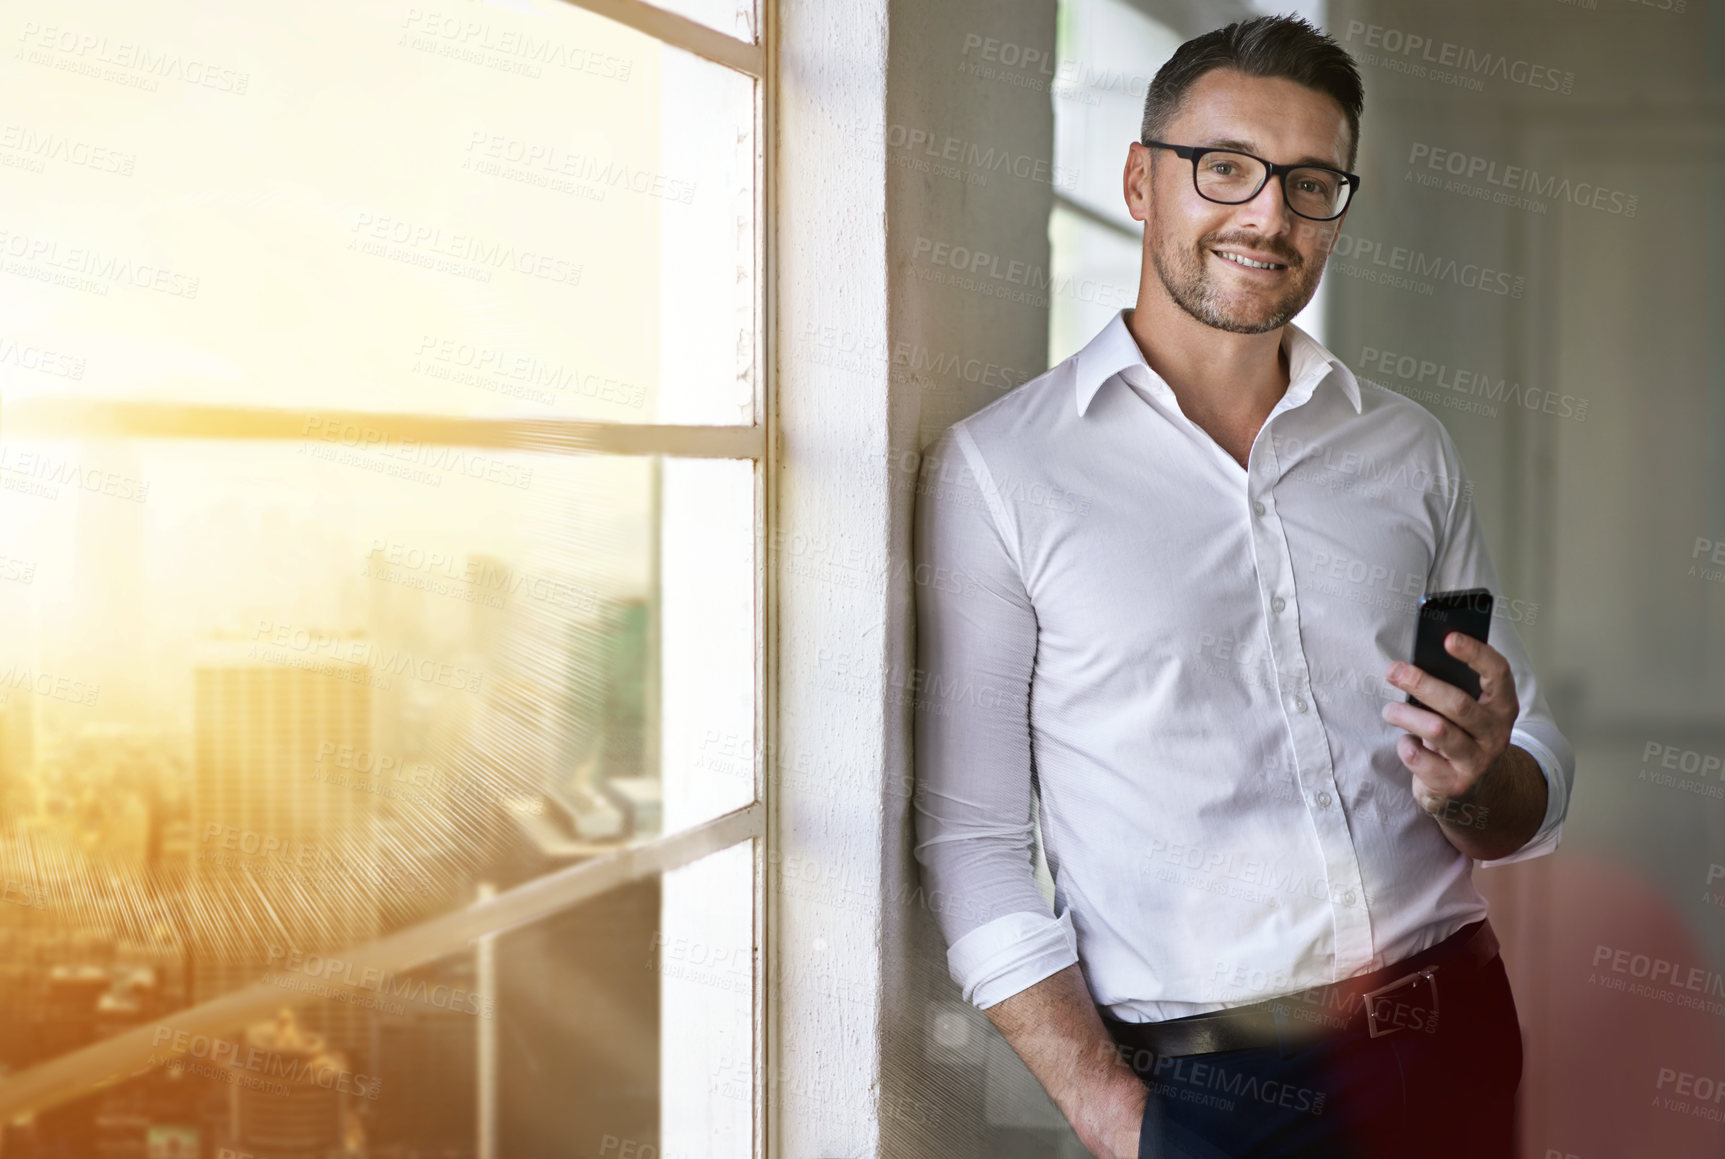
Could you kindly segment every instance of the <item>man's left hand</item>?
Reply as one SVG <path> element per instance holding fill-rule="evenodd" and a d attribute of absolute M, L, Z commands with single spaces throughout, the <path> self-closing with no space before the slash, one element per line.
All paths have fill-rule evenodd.
<path fill-rule="evenodd" d="M 1443 813 L 1451 801 L 1469 802 L 1486 774 L 1507 750 L 1519 707 L 1512 674 L 1504 656 L 1487 644 L 1461 632 L 1447 633 L 1444 648 L 1479 674 L 1481 690 L 1477 698 L 1409 663 L 1396 662 L 1387 671 L 1389 683 L 1414 695 L 1424 707 L 1398 701 L 1384 705 L 1382 718 L 1408 731 L 1397 739 L 1397 753 L 1413 775 L 1413 793 L 1423 809 L 1432 814 Z"/>

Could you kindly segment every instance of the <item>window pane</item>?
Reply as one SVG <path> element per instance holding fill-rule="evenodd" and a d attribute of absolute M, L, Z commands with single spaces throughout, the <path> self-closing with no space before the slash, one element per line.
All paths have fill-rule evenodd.
<path fill-rule="evenodd" d="M 368 1157 L 372 1159 L 477 1159 L 481 1156 L 700 1156 L 704 1159 L 744 1159 L 751 1154 L 754 1097 L 753 844 L 745 842 L 664 876 L 621 886 L 544 918 L 461 944 L 421 965 L 359 968 L 337 956 L 286 944 L 267 968 L 253 974 L 282 992 L 277 1011 L 183 1034 L 170 1025 L 173 973 L 110 965 L 54 972 L 44 1006 L 21 1021 L 61 1046 L 88 1035 L 156 1025 L 162 1043 L 144 1069 L 82 1099 L 5 1127 L 8 1152 L 32 1156 L 165 1155 L 180 1159 Z M 472 884 L 468 900 L 477 900 L 581 860 L 548 855 L 524 858 Z M 111 984 L 93 1023 L 76 1017 L 103 983 Z"/>
<path fill-rule="evenodd" d="M 1117 0 L 1060 0 L 1058 22 L 1060 69 L 1053 92 L 1055 161 L 1068 182 L 1061 193 L 1102 219 L 1095 222 L 1057 205 L 1050 220 L 1051 268 L 1055 276 L 1099 288 L 1096 294 L 1051 296 L 1049 364 L 1065 358 L 1085 344 L 1135 293 L 1141 260 L 1143 224 L 1132 219 L 1121 194 L 1120 175 L 1131 143 L 1139 138 L 1143 102 L 1150 79 L 1179 44 L 1181 37 L 1134 6 Z M 1163 160 L 1189 167 L 1188 163 L 1167 155 Z"/>
<path fill-rule="evenodd" d="M 662 610 L 663 781 L 666 824 L 673 829 L 689 827 L 744 806 L 755 798 L 755 738 L 756 636 L 753 610 L 756 564 L 742 530 L 752 524 L 754 474 L 751 464 L 727 461 L 664 460 L 661 515 L 663 551 L 659 603 Z M 730 721 L 727 729 L 714 728 L 719 721 Z"/>
<path fill-rule="evenodd" d="M 685 16 L 742 40 L 752 42 L 757 39 L 758 31 L 755 0 L 650 0 L 654 6 Z"/>
<path fill-rule="evenodd" d="M 753 465 L 691 463 L 345 442 L 341 432 L 312 430 L 302 443 L 0 440 L 0 878 L 7 883 L 0 912 L 0 1066 L 17 1071 L 166 1012 L 213 999 L 270 973 L 283 978 L 284 1002 L 301 1001 L 311 984 L 288 968 L 470 902 L 481 882 L 505 884 L 682 827 L 753 797 Z M 292 1025 L 258 1030 L 278 1050 L 339 1053 L 353 1073 L 382 1077 L 387 1105 L 349 1098 L 358 1130 L 401 1141 L 414 1130 L 472 1140 L 473 1104 L 444 1097 L 473 1084 L 472 1015 L 338 1000 L 308 1002 Z M 584 1042 L 577 1013 L 595 1006 L 623 1025 L 638 998 L 605 970 L 641 975 L 659 922 L 657 889 L 595 907 L 560 937 L 592 940 L 599 965 L 567 967 L 554 987 L 542 971 L 501 1025 Z M 187 1070 L 86 1097 L 29 1128 L 46 1153 L 95 1154 L 104 1131 L 142 1147 L 149 1129 L 185 1128 L 213 1140 L 228 1085 Z M 619 1040 L 591 1099 L 612 1115 L 594 1129 L 656 1131 L 654 1022 L 645 1041 Z M 732 738 L 719 765 L 660 780 L 661 753 L 686 759 L 706 737 Z M 670 563 L 705 577 L 701 594 L 659 577 Z M 442 995 L 477 984 L 456 962 Z M 691 794 L 667 809 L 663 789 L 673 781 Z M 601 1098 L 612 1078 L 640 1087 Z M 709 633 L 687 617 L 725 616 Z M 517 1107 L 522 1117 L 576 1112 Z M 251 1151 L 274 1155 L 254 1132 Z"/>
<path fill-rule="evenodd" d="M 0 95 L 18 114 L 0 130 L 0 347 L 33 353 L 0 361 L 0 389 L 210 402 L 471 414 L 521 413 L 632 422 L 752 422 L 756 345 L 754 82 L 562 2 L 416 5 L 376 0 L 315 0 L 276 9 L 169 0 L 143 7 L 108 0 L 40 6 L 0 70 Z"/>
<path fill-rule="evenodd" d="M 1059 66 L 1053 89 L 1055 163 L 1067 181 L 1062 192 L 1129 231 L 1141 232 L 1143 225 L 1132 220 L 1122 197 L 1120 177 L 1130 144 L 1139 139 L 1144 98 L 1150 80 L 1184 38 L 1145 13 L 1149 5 L 1136 5 L 1119 0 L 1061 0 L 1057 27 Z"/>
<path fill-rule="evenodd" d="M 660 1076 L 660 1155 L 710 1159 L 751 1159 L 753 1131 L 753 989 L 756 969 L 752 885 L 754 878 L 753 845 L 745 842 L 664 875 L 660 926 L 655 938 L 655 963 L 661 975 Z"/>
<path fill-rule="evenodd" d="M 1066 358 L 1086 344 L 1132 296 L 1142 258 L 1141 244 L 1057 204 L 1050 214 L 1051 272 L 1056 279 L 1071 278 L 1071 284 L 1095 285 L 1101 289 L 1095 294 L 1061 294 L 1050 296 L 1050 363 Z"/>

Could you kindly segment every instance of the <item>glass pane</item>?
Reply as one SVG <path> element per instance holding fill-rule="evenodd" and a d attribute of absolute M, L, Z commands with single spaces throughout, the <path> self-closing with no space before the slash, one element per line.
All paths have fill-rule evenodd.
<path fill-rule="evenodd" d="M 754 851 L 751 843 L 743 843 L 664 875 L 660 926 L 655 939 L 656 964 L 661 974 L 660 1077 L 661 1102 L 659 1155 L 716 1159 L 748 1159 L 752 1154 L 754 1097 L 753 990 L 757 965 L 753 911 Z"/>
<path fill-rule="evenodd" d="M 1054 146 L 1057 190 L 1136 235 L 1144 228 L 1129 215 L 1121 189 L 1121 173 L 1131 143 L 1139 139 L 1144 99 L 1150 80 L 1184 39 L 1148 14 L 1147 7 L 1118 0 L 1061 0 L 1057 26 L 1059 64 L 1053 84 Z"/>
<path fill-rule="evenodd" d="M 758 38 L 757 10 L 754 0 L 651 0 L 654 6 L 682 15 L 745 41 L 752 42 Z"/>
<path fill-rule="evenodd" d="M 1057 204 L 1050 214 L 1051 274 L 1056 279 L 1071 279 L 1070 284 L 1097 288 L 1094 293 L 1050 295 L 1050 363 L 1066 358 L 1086 344 L 1124 305 L 1130 303 L 1142 259 L 1142 244 Z"/>
<path fill-rule="evenodd" d="M 663 461 L 661 520 L 663 549 L 659 601 L 662 612 L 663 793 L 666 825 L 673 829 L 691 826 L 747 805 L 755 796 L 755 728 L 756 649 L 754 603 L 756 563 L 738 529 L 751 525 L 754 502 L 754 473 L 746 462 L 674 460 Z M 711 727 L 720 718 L 736 722 L 731 731 Z"/>
<path fill-rule="evenodd" d="M 744 1159 L 752 1153 L 754 1039 L 753 862 L 747 841 L 667 875 L 613 889 L 542 919 L 441 949 L 424 964 L 368 966 L 284 941 L 271 961 L 240 978 L 281 992 L 276 1010 L 184 1033 L 173 1024 L 175 972 L 110 965 L 57 969 L 47 980 L 45 1006 L 26 1021 L 54 1044 L 153 1024 L 159 1044 L 142 1070 L 90 1095 L 4 1127 L 8 1155 L 196 1159 L 481 1159 L 485 1157 L 662 1156 Z M 544 853 L 495 870 L 469 886 L 467 901 L 476 901 L 581 859 Z M 99 992 L 96 1019 L 77 1018 Z"/>
<path fill-rule="evenodd" d="M 0 67 L 0 96 L 19 116 L 0 131 L 0 310 L 7 320 L 0 341 L 32 356 L 0 360 L 0 390 L 155 399 L 470 414 L 531 414 L 630 422 L 752 422 L 756 349 L 754 81 L 556 0 L 421 6 L 371 0 L 316 0 L 277 9 L 168 0 L 143 8 L 113 0 L 74 0 L 24 21 L 17 48 Z"/>
<path fill-rule="evenodd" d="M 370 1006 L 304 965 L 472 901 L 482 883 L 507 884 L 684 827 L 754 795 L 753 466 L 390 445 L 359 448 L 314 433 L 299 443 L 0 440 L 0 882 L 0 1066 L 14 1072 L 273 973 L 300 1011 L 293 1022 L 254 1030 L 260 1050 L 340 1055 L 347 1070 L 382 1082 L 382 1102 L 358 1094 L 323 1108 L 386 1155 L 471 1153 L 476 1111 L 473 1015 L 439 1007 L 437 995 L 475 992 L 471 962 L 431 973 L 432 999 Z M 617 1058 L 587 1053 L 595 1084 L 536 1108 L 514 1104 L 510 1036 L 550 1036 L 549 1057 L 590 1046 L 590 1006 L 626 1030 L 636 1002 L 656 1019 L 652 981 L 640 982 L 658 923 L 658 885 L 583 910 L 558 938 L 591 943 L 595 963 L 521 974 L 513 1010 L 505 960 L 497 961 L 503 1043 L 494 1111 L 501 1125 L 595 1108 L 594 1137 L 654 1139 L 658 1066 L 650 1041 L 604 1034 Z M 304 1153 L 232 1116 L 283 1117 L 281 1107 L 233 1111 L 220 1069 L 181 1068 L 94 1093 L 7 1132 L 27 1154 L 144 1154 L 151 1132 L 259 1154 Z M 707 737 L 730 739 L 718 767 L 695 765 Z M 662 756 L 687 761 L 662 781 Z M 568 1154 L 522 1146 L 496 1155 Z M 684 591 L 692 567 L 707 587 Z"/>
<path fill-rule="evenodd" d="M 1050 366 L 1081 348 L 1117 311 L 1133 302 L 1142 258 L 1143 224 L 1132 219 L 1123 200 L 1120 177 L 1131 143 L 1139 138 L 1143 102 L 1150 79 L 1183 39 L 1137 6 L 1117 0 L 1062 0 L 1058 7 L 1057 52 L 1060 62 L 1052 89 L 1056 193 L 1096 215 L 1090 219 L 1057 204 L 1049 223 L 1051 275 L 1085 291 L 1050 295 Z"/>

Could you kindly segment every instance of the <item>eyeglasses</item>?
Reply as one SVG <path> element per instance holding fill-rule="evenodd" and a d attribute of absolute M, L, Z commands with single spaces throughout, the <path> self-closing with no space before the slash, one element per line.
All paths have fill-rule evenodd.
<path fill-rule="evenodd" d="M 1242 204 L 1255 198 L 1272 176 L 1281 178 L 1285 202 L 1294 213 L 1312 220 L 1325 221 L 1340 217 L 1360 184 L 1360 178 L 1352 173 L 1311 164 L 1279 165 L 1247 153 L 1229 149 L 1174 145 L 1148 139 L 1140 142 L 1147 147 L 1167 149 L 1192 162 L 1195 190 L 1207 200 L 1224 204 Z"/>

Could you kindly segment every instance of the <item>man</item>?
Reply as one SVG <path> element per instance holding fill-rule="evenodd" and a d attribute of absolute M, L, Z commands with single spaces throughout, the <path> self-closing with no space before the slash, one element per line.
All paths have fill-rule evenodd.
<path fill-rule="evenodd" d="M 1350 372 L 1289 320 L 1311 299 L 1350 202 L 1363 88 L 1351 58 L 1308 23 L 1278 16 L 1236 24 L 1185 43 L 1154 79 L 1123 176 L 1126 205 L 1145 226 L 1139 295 L 1083 351 L 948 430 L 926 456 L 917 514 L 918 561 L 953 580 L 918 590 L 918 634 L 925 693 L 917 703 L 917 855 L 935 892 L 953 978 L 999 1027 L 1096 1156 L 1510 1156 L 1522 1052 L 1515 1008 L 1471 867 L 1530 858 L 1556 848 L 1573 778 L 1573 752 L 1552 721 L 1512 622 L 1494 614 L 1489 645 L 1452 632 L 1445 647 L 1479 674 L 1478 698 L 1409 665 L 1421 592 L 1497 586 L 1455 444 L 1427 410 Z M 1032 873 L 1033 793 L 1053 887 L 1053 914 Z"/>

